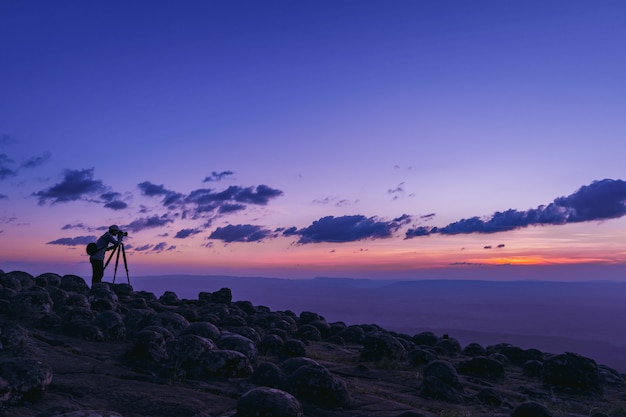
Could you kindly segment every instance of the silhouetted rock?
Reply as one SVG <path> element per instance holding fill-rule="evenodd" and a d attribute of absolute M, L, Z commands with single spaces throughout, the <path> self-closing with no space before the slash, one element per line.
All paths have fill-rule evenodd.
<path fill-rule="evenodd" d="M 448 337 L 442 337 L 432 348 L 441 355 L 450 356 L 448 357 L 453 357 L 461 353 L 462 349 L 460 343 L 456 339 Z"/>
<path fill-rule="evenodd" d="M 567 352 L 562 354 L 556 355 L 546 358 L 543 364 L 542 377 L 544 382 L 556 387 L 573 389 L 585 393 L 598 393 L 602 391 L 600 374 L 596 362 L 593 360 L 574 353 Z"/>
<path fill-rule="evenodd" d="M 536 378 L 541 376 L 542 371 L 543 367 L 543 362 L 536 360 L 527 360 L 522 366 L 523 374 L 528 377 L 532 378 Z"/>
<path fill-rule="evenodd" d="M 467 356 L 475 357 L 478 356 L 488 356 L 488 352 L 486 348 L 477 343 L 470 343 L 464 348 L 463 349 L 462 353 Z"/>
<path fill-rule="evenodd" d="M 306 365 L 300 367 L 288 376 L 285 385 L 286 390 L 294 395 L 299 399 L 313 403 L 329 406 L 338 406 L 347 404 L 349 400 L 349 394 L 345 382 L 341 379 L 333 375 L 324 367 L 320 365 Z"/>
<path fill-rule="evenodd" d="M 363 342 L 363 348 L 360 355 L 360 361 L 379 361 L 384 359 L 402 361 L 407 360 L 407 353 L 403 345 L 394 337 L 388 333 L 376 332 L 366 336 Z"/>
<path fill-rule="evenodd" d="M 214 350 L 206 352 L 196 359 L 197 365 L 195 370 L 199 371 L 200 376 L 205 377 L 218 376 L 230 378 L 242 378 L 251 376 L 253 372 L 253 368 L 247 356 L 240 352 L 232 350 Z"/>
<path fill-rule="evenodd" d="M 515 408 L 510 417 L 552 417 L 552 413 L 544 405 L 534 402 L 526 402 L 521 404 Z"/>
<path fill-rule="evenodd" d="M 6 403 L 10 405 L 17 405 L 27 402 L 33 402 L 40 401 L 43 397 L 53 377 L 52 369 L 47 365 L 40 361 L 34 359 L 22 358 L 14 358 L 8 359 L 0 360 L 0 403 Z"/>
<path fill-rule="evenodd" d="M 480 417 L 512 415 L 518 417 L 551 415 L 547 408 L 539 403 L 518 403 L 525 400 L 547 401 L 566 410 L 570 402 L 577 415 L 600 417 L 615 415 L 623 399 L 624 377 L 619 372 L 576 354 L 546 355 L 535 349 L 524 349 L 505 343 L 484 347 L 472 342 L 462 349 L 455 338 L 424 332 L 412 336 L 385 330 L 377 324 L 327 323 L 323 316 L 313 312 L 276 311 L 244 301 L 233 301 L 230 289 L 201 293 L 196 300 L 181 299 L 169 290 L 159 297 L 147 291 L 134 291 L 130 284 L 99 283 L 89 288 L 82 278 L 71 275 L 42 274 L 35 278 L 20 271 L 8 274 L 0 272 L 0 414 L 4 417 L 108 417 L 249 416 L 304 416 L 303 408 L 311 417 L 429 417 L 465 413 Z"/>
<path fill-rule="evenodd" d="M 272 388 L 264 387 L 259 387 L 246 392 L 237 403 L 237 413 L 236 417 L 303 417 L 304 415 L 302 406 L 296 398 L 287 392 Z"/>
<path fill-rule="evenodd" d="M 412 341 L 418 346 L 422 345 L 427 346 L 433 347 L 439 341 L 439 337 L 432 332 L 422 332 L 413 336 Z"/>
<path fill-rule="evenodd" d="M 32 291 L 34 290 L 26 290 L 18 293 L 10 299 L 9 311 L 13 316 L 20 317 L 40 317 L 53 311 L 53 302 L 48 292 L 44 290 Z"/>
<path fill-rule="evenodd" d="M 63 290 L 80 294 L 87 296 L 90 292 L 90 288 L 87 284 L 84 279 L 78 276 L 74 275 L 65 275 L 61 277 L 61 281 L 60 286 Z"/>
<path fill-rule="evenodd" d="M 428 364 L 423 371 L 424 379 L 419 389 L 419 395 L 425 398 L 437 399 L 453 403 L 460 403 L 464 400 L 462 395 L 463 389 L 454 366 L 448 362 L 440 360 L 436 360 Z"/>
<path fill-rule="evenodd" d="M 276 364 L 269 362 L 262 362 L 254 371 L 251 380 L 256 385 L 274 388 L 282 388 L 286 382 L 287 374 Z"/>
<path fill-rule="evenodd" d="M 167 347 L 166 342 L 162 334 L 158 332 L 145 329 L 137 333 L 127 356 L 131 364 L 140 368 L 147 369 L 157 369 L 163 361 L 168 359 Z"/>
<path fill-rule="evenodd" d="M 293 339 L 287 339 L 284 343 L 282 348 L 279 354 L 279 358 L 282 359 L 304 356 L 306 355 L 306 349 L 304 344 L 301 340 Z"/>
<path fill-rule="evenodd" d="M 504 366 L 499 362 L 494 359 L 482 356 L 478 356 L 461 362 L 456 367 L 458 373 L 481 378 L 494 379 L 499 379 L 504 377 L 505 373 Z"/>
<path fill-rule="evenodd" d="M 422 367 L 433 361 L 437 360 L 439 358 L 436 352 L 429 348 L 413 348 L 407 353 L 409 363 L 417 367 Z"/>

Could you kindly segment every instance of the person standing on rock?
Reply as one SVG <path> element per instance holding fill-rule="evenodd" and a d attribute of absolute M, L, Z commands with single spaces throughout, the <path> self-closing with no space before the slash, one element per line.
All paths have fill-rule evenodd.
<path fill-rule="evenodd" d="M 118 239 L 116 237 L 120 231 L 119 227 L 116 225 L 111 225 L 105 233 L 95 242 L 98 249 L 94 254 L 90 255 L 90 262 L 92 266 L 92 286 L 96 283 L 101 282 L 104 274 L 104 259 L 106 250 L 111 250 L 115 248 L 119 245 Z M 108 246 L 110 242 L 113 246 Z"/>

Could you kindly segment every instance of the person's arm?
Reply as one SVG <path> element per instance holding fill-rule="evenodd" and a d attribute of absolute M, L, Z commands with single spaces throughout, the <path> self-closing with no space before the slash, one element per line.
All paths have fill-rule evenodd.
<path fill-rule="evenodd" d="M 112 234 L 108 233 L 107 236 L 107 242 L 108 240 L 107 246 L 109 242 L 110 243 L 114 245 L 106 249 L 112 249 L 118 246 L 119 244 L 119 242 Z"/>

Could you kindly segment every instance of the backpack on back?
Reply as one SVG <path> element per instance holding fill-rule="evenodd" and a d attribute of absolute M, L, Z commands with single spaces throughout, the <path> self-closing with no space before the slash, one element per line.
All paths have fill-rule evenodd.
<path fill-rule="evenodd" d="M 91 256 L 98 252 L 98 248 L 96 243 L 94 242 L 90 242 L 86 247 L 86 253 Z"/>

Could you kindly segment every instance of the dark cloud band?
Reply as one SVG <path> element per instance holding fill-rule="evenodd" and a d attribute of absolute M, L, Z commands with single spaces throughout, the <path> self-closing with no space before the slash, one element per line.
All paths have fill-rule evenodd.
<path fill-rule="evenodd" d="M 476 233 L 493 233 L 513 230 L 535 225 L 558 225 L 598 220 L 603 220 L 622 217 L 626 214 L 626 182 L 621 180 L 603 179 L 582 187 L 569 196 L 559 197 L 549 204 L 525 211 L 510 209 L 503 212 L 497 212 L 487 218 L 472 217 L 451 223 L 444 227 L 418 227 L 410 229 L 406 232 L 406 239 L 434 234 L 450 235 Z"/>

